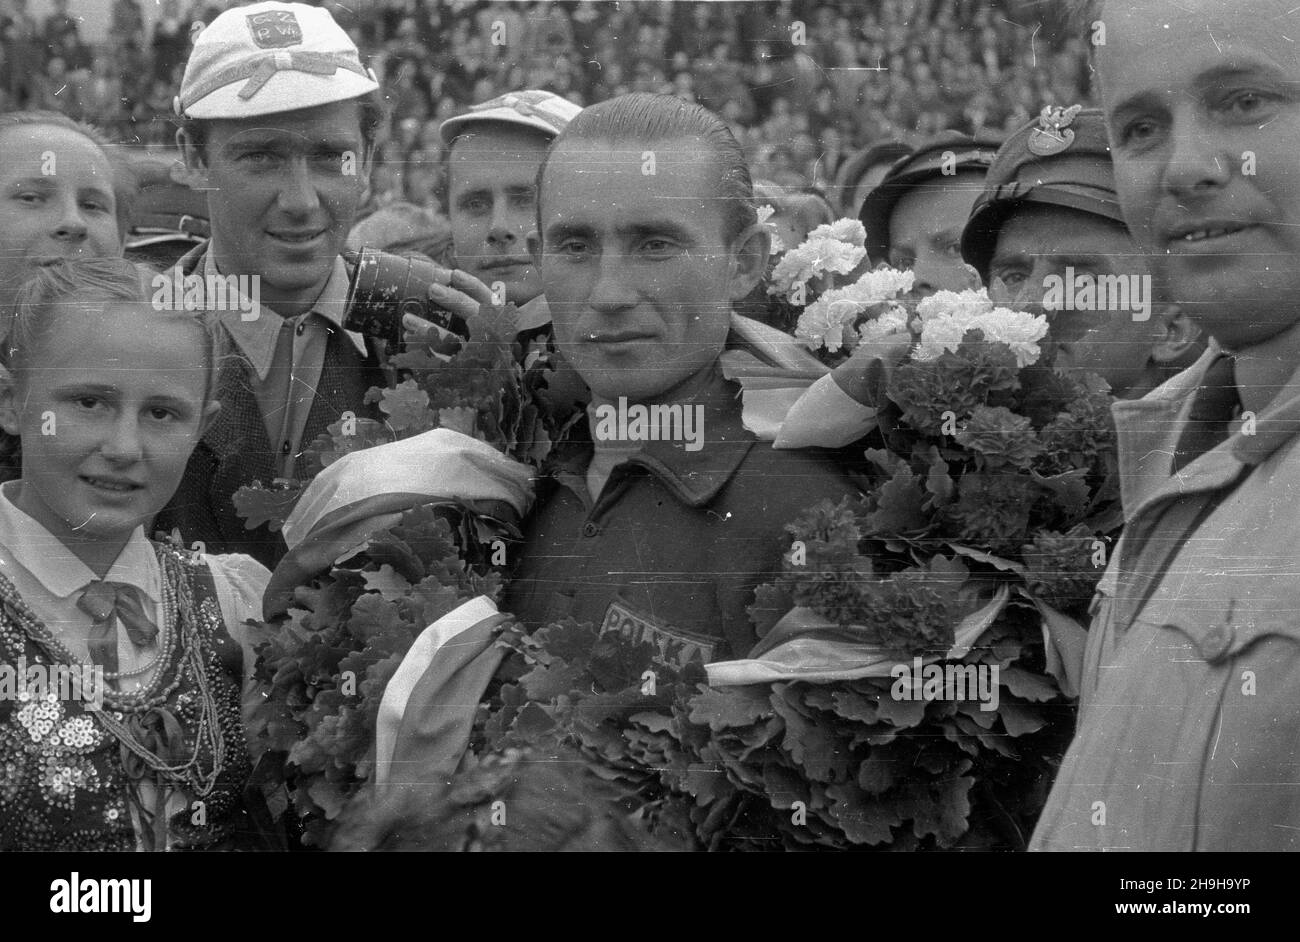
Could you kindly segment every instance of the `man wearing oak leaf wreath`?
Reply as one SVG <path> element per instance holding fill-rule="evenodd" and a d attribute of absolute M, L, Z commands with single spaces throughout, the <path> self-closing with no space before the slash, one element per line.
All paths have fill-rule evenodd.
<path fill-rule="evenodd" d="M 775 451 L 743 427 L 738 387 L 723 377 L 719 360 L 728 341 L 732 303 L 744 297 L 764 273 L 769 238 L 756 219 L 749 176 L 742 152 L 723 123 L 706 109 L 668 97 L 634 93 L 588 107 L 561 132 L 542 166 L 534 249 L 560 352 L 593 391 L 587 425 L 558 450 L 541 482 L 503 607 L 534 628 L 565 616 L 697 650 L 705 662 L 747 654 L 757 639 L 748 611 L 756 586 L 779 572 L 784 523 L 821 498 L 840 499 L 851 487 L 825 454 Z M 625 436 L 603 437 L 594 417 L 602 405 L 681 405 L 683 414 L 702 406 L 703 443 L 638 440 L 630 425 Z"/>
<path fill-rule="evenodd" d="M 742 352 L 731 307 L 764 276 L 769 235 L 757 220 L 748 171 L 738 144 L 716 115 L 675 98 L 636 93 L 585 108 L 559 135 L 539 173 L 538 226 L 531 248 L 551 312 L 556 346 L 592 393 L 588 410 L 535 474 L 483 443 L 444 429 L 347 455 L 325 469 L 309 487 L 284 527 L 294 550 L 280 568 L 309 556 L 320 569 L 424 494 L 505 501 L 525 516 L 523 542 L 510 548 L 512 570 L 500 613 L 485 597 L 469 601 L 422 633 L 385 690 L 376 737 L 376 801 L 362 811 L 384 817 L 392 783 L 435 785 L 455 770 L 467 743 L 474 712 L 501 658 L 493 630 L 511 614 L 531 630 L 567 617 L 649 641 L 680 658 L 709 662 L 755 655 L 757 638 L 750 611 L 757 587 L 779 575 L 788 538 L 783 527 L 808 505 L 856 491 L 829 451 L 774 449 L 743 425 L 740 386 L 723 376 L 723 353 Z M 603 435 L 597 411 L 613 404 L 624 415 L 641 405 L 702 417 L 702 435 L 644 439 L 629 423 Z M 268 612 L 284 606 L 268 591 Z M 652 158 L 656 173 L 642 172 Z"/>
<path fill-rule="evenodd" d="M 758 223 L 744 155 L 723 123 L 707 110 L 669 96 L 636 94 L 585 108 L 557 137 L 539 174 L 537 234 L 531 240 L 560 355 L 592 393 L 584 415 L 555 447 L 535 480 L 508 461 L 444 430 L 348 455 L 331 465 L 310 485 L 284 529 L 294 549 L 278 569 L 265 603 L 268 613 L 282 612 L 295 584 L 359 542 L 417 493 L 507 501 L 525 516 L 523 543 L 510 549 L 510 584 L 502 608 L 533 628 L 568 617 L 645 638 L 706 662 L 749 655 L 757 640 L 749 610 L 757 587 L 780 573 L 786 522 L 823 498 L 836 500 L 855 490 L 830 452 L 816 449 L 775 450 L 744 426 L 739 385 L 723 377 L 723 350 L 797 363 L 798 343 L 786 334 L 757 332 L 731 309 L 764 276 L 768 234 Z M 659 427 L 653 441 L 634 423 L 599 422 L 599 415 L 643 413 L 679 415 L 683 421 Z M 377 513 L 336 535 L 329 524 L 346 507 Z"/>

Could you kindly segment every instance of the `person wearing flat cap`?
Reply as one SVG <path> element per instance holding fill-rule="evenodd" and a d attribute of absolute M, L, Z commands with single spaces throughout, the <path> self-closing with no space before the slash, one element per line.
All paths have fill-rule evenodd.
<path fill-rule="evenodd" d="M 913 271 L 915 278 L 913 293 L 920 298 L 941 290 L 958 291 L 978 287 L 976 276 L 962 261 L 960 249 L 961 232 L 974 201 L 982 191 L 984 178 L 1000 142 L 986 137 L 975 139 L 952 131 L 929 140 L 910 155 L 895 162 L 877 187 L 868 193 L 858 216 L 867 232 L 866 247 L 871 264 L 887 263 L 894 268 Z"/>
<path fill-rule="evenodd" d="M 155 520 L 155 531 L 177 531 L 186 544 L 202 540 L 209 552 L 244 552 L 273 567 L 286 550 L 281 536 L 264 526 L 248 531 L 233 508 L 232 494 L 250 482 L 306 476 L 305 449 L 344 413 L 379 418 L 363 399 L 369 387 L 386 384 L 378 356 L 362 335 L 345 329 L 351 273 L 344 244 L 365 195 L 375 135 L 383 116 L 376 77 L 363 63 L 355 45 L 326 9 L 298 3 L 262 2 L 225 10 L 196 35 L 174 105 L 181 125 L 177 135 L 191 186 L 207 192 L 211 237 L 179 261 L 182 275 L 239 284 L 238 294 L 204 299 L 237 353 L 221 371 L 218 390 L 223 409 L 192 456 L 177 494 Z M 445 273 L 453 288 L 482 286 L 458 273 Z"/>
<path fill-rule="evenodd" d="M 986 283 L 991 299 L 999 305 L 1046 315 L 1057 347 L 1056 366 L 1099 374 L 1119 398 L 1138 398 L 1193 362 L 1204 348 L 1190 319 L 1151 296 L 1151 273 L 1145 257 L 1135 245 L 1121 215 L 1102 110 L 1077 107 L 1045 107 L 1039 117 L 1010 136 L 996 154 L 962 235 L 962 255 Z"/>
<path fill-rule="evenodd" d="M 527 237 L 536 225 L 536 175 L 549 145 L 582 107 L 553 93 L 540 90 L 522 90 L 505 94 L 471 107 L 466 113 L 451 117 L 440 125 L 440 135 L 445 146 L 447 201 L 456 266 L 490 285 L 504 287 L 504 298 L 520 306 L 520 328 L 524 330 L 550 322 L 541 296 L 541 283 L 527 248 Z"/>

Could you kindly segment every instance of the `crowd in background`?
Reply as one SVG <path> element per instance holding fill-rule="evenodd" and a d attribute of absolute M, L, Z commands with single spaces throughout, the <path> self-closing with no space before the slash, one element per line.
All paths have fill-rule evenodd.
<path fill-rule="evenodd" d="M 357 0 L 326 4 L 367 55 L 389 94 L 393 110 L 377 156 L 372 198 L 378 205 L 401 199 L 440 211 L 441 146 L 436 129 L 443 119 L 505 91 L 544 88 L 584 105 L 630 91 L 665 92 L 698 102 L 722 115 L 747 151 L 754 176 L 794 189 L 811 186 L 829 189 L 839 169 L 856 149 L 890 140 L 912 143 L 942 130 L 1001 131 L 1023 124 L 1045 104 L 1069 104 L 1089 98 L 1090 75 L 1085 42 L 1055 27 L 1045 6 L 1030 0 L 757 0 L 748 3 L 434 0 Z M 169 147 L 174 131 L 170 113 L 195 23 L 208 22 L 229 4 L 204 0 L 161 0 L 148 23 L 140 0 L 113 0 L 108 40 L 92 44 L 84 40 L 68 0 L 55 0 L 53 12 L 38 21 L 24 0 L 5 0 L 0 5 L 0 110 L 44 107 L 96 122 L 116 140 L 152 148 Z"/>

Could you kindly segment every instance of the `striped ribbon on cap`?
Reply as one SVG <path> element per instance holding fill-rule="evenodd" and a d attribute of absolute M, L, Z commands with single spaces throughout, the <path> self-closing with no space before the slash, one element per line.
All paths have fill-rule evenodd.
<path fill-rule="evenodd" d="M 247 59 L 217 72 L 187 90 L 185 95 L 179 102 L 182 111 L 213 92 L 228 85 L 248 79 L 237 95 L 244 100 L 252 99 L 278 71 L 295 71 L 324 76 L 334 75 L 340 67 L 366 78 L 374 78 L 357 57 L 344 53 L 332 53 L 303 50 L 281 50 L 268 51 L 262 56 Z"/>

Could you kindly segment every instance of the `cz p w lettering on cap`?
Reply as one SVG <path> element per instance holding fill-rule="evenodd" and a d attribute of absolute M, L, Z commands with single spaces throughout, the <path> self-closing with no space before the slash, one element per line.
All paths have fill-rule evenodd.
<path fill-rule="evenodd" d="M 380 88 L 373 72 L 363 64 L 355 44 L 327 10 L 299 3 L 263 2 L 227 10 L 215 18 L 195 39 L 174 106 L 178 115 L 199 119 L 236 119 L 316 107 L 363 96 Z"/>

